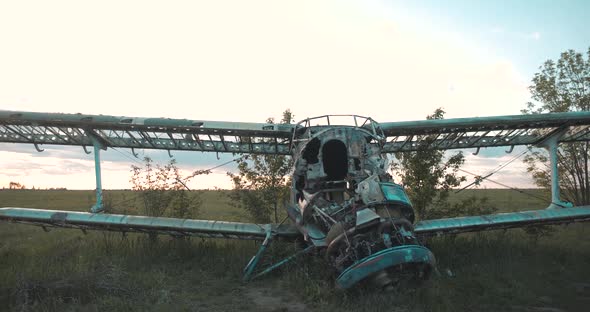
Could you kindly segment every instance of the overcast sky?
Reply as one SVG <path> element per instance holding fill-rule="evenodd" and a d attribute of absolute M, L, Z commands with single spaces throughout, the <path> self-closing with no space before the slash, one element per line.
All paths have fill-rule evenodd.
<path fill-rule="evenodd" d="M 213 1 L 106 1 L 29 1 L 0 1 L 0 109 L 14 110 L 263 122 L 267 117 L 278 116 L 289 107 L 298 119 L 325 114 L 354 114 L 370 116 L 379 121 L 420 120 L 440 106 L 447 111 L 446 118 L 476 116 L 517 114 L 529 99 L 528 85 L 533 75 L 545 60 L 558 58 L 562 51 L 570 48 L 584 53 L 590 45 L 590 1 L 405 1 L 334 0 L 260 1 L 223 0 Z M 85 155 L 81 148 L 46 148 L 45 152 L 37 153 L 32 146 L 1 144 L 0 149 L 0 186 L 15 181 L 39 187 L 66 187 L 70 189 L 94 189 L 92 155 Z M 111 151 L 104 152 L 103 183 L 104 188 L 129 188 L 129 167 L 133 162 L 128 151 Z M 484 174 L 515 156 L 497 149 L 481 153 L 484 157 L 469 156 L 466 170 Z M 212 154 L 175 152 L 184 171 L 215 166 L 232 158 Z M 521 161 L 517 161 L 492 178 L 513 186 L 532 186 Z M 232 166 L 227 166 L 204 178 L 196 179 L 191 185 L 196 188 L 229 187 L 231 183 L 224 173 Z M 169 156 L 164 152 L 149 152 L 151 156 L 163 161 Z"/>

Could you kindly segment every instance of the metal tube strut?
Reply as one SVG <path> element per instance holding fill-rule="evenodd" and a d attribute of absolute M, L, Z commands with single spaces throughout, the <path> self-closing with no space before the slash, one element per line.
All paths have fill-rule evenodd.
<path fill-rule="evenodd" d="M 93 144 L 94 152 L 95 170 L 96 184 L 96 203 L 91 208 L 91 213 L 97 213 L 102 212 L 104 208 L 102 204 L 102 192 L 101 177 L 100 154 L 100 149 L 103 148 L 102 144 L 98 140 L 91 136 Z"/>
<path fill-rule="evenodd" d="M 272 232 L 271 225 L 265 225 L 266 236 L 264 240 L 256 254 L 249 262 L 244 269 L 243 281 L 248 281 L 253 272 L 257 265 L 264 252 L 270 243 L 272 239 Z"/>
<path fill-rule="evenodd" d="M 306 254 L 315 249 L 317 247 L 313 245 L 311 245 L 303 249 L 298 251 L 292 255 L 270 266 L 259 273 L 250 278 L 250 280 L 256 279 L 257 278 L 270 272 L 291 261 L 301 255 Z"/>
<path fill-rule="evenodd" d="M 558 168 L 558 149 L 559 139 L 567 132 L 567 128 L 562 130 L 555 133 L 545 140 L 541 145 L 546 148 L 549 154 L 551 171 L 551 203 L 546 209 L 569 208 L 573 207 L 572 203 L 566 202 L 560 199 L 559 173 Z"/>

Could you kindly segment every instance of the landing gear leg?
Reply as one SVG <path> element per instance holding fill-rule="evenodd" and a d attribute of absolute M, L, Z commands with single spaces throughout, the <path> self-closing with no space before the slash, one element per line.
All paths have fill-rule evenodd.
<path fill-rule="evenodd" d="M 268 246 L 271 242 L 272 238 L 272 231 L 270 223 L 269 225 L 266 225 L 266 237 L 255 256 L 249 262 L 244 269 L 243 281 L 248 281 L 259 277 L 268 273 L 293 260 L 299 256 L 310 252 L 315 249 L 315 245 L 311 245 L 276 263 L 269 266 L 265 269 L 255 274 L 254 275 L 254 271 Z"/>

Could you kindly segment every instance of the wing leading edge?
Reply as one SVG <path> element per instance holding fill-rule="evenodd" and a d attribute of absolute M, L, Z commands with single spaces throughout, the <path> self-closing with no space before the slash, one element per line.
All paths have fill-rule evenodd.
<path fill-rule="evenodd" d="M 288 226 L 280 226 L 268 224 L 260 224 L 203 220 L 156 217 L 124 215 L 101 213 L 93 213 L 25 208 L 0 207 L 0 220 L 29 224 L 46 227 L 53 227 L 76 228 L 83 230 L 93 230 L 163 234 L 175 236 L 193 236 L 211 238 L 224 238 L 254 240 L 264 240 L 270 230 L 274 236 L 286 238 L 297 238 L 301 233 Z"/>
<path fill-rule="evenodd" d="M 120 117 L 116 116 L 8 111 L 0 110 L 0 142 L 38 144 L 92 146 L 94 140 L 98 140 L 103 147 L 135 148 L 148 149 L 202 151 L 236 153 L 281 154 L 290 155 L 290 146 L 294 125 L 259 123 L 233 122 L 159 118 Z"/>
<path fill-rule="evenodd" d="M 291 151 L 291 142 L 296 125 L 214 121 L 160 118 L 120 117 L 116 116 L 8 111 L 0 110 L 0 142 L 37 144 L 93 146 L 93 139 L 99 140 L 103 147 L 109 147 L 242 153 L 275 154 L 289 155 Z M 379 123 L 379 127 L 387 139 L 381 151 L 385 153 L 431 149 L 452 149 L 539 144 L 556 132 L 568 130 L 560 139 L 560 142 L 590 141 L 590 112 L 565 112 L 559 113 L 427 120 Z"/>
<path fill-rule="evenodd" d="M 528 145 L 538 145 L 551 136 L 561 131 L 566 131 L 560 138 L 558 142 L 567 142 L 586 141 L 590 140 L 590 112 L 566 112 L 558 113 L 465 118 L 395 122 L 380 123 L 381 128 L 387 140 L 382 151 L 385 153 L 411 151 L 426 149 L 450 149 L 473 148 L 501 146 Z"/>
<path fill-rule="evenodd" d="M 493 214 L 491 215 L 475 216 L 430 220 L 421 221 L 415 224 L 415 231 L 418 236 L 434 236 L 446 234 L 455 234 L 467 232 L 472 232 L 512 228 L 539 225 L 546 225 L 579 222 L 590 221 L 590 206 L 577 206 L 579 207 L 567 208 L 549 209 L 517 212 Z"/>
<path fill-rule="evenodd" d="M 75 228 L 83 230 L 92 230 L 165 234 L 175 236 L 193 236 L 211 238 L 225 238 L 255 240 L 264 240 L 269 230 L 275 236 L 286 239 L 291 240 L 301 237 L 301 233 L 293 226 L 287 225 L 260 224 L 203 220 L 139 216 L 81 212 L 7 207 L 0 209 L 0 220 L 29 224 L 46 227 L 54 227 Z M 464 233 L 540 225 L 548 225 L 578 222 L 590 221 L 590 206 L 581 206 L 572 208 L 550 209 L 494 214 L 492 215 L 461 217 L 420 221 L 415 224 L 415 231 L 417 235 L 422 237 Z"/>

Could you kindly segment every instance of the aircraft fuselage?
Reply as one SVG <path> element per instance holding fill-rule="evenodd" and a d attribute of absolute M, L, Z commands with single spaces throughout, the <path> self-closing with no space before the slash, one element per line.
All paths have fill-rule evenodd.
<path fill-rule="evenodd" d="M 364 279 L 369 276 L 374 276 L 382 287 L 392 284 L 388 271 L 392 269 L 397 270 L 404 266 L 419 266 L 419 275 L 427 275 L 434 265 L 434 258 L 430 252 L 419 244 L 413 232 L 414 210 L 402 186 L 393 182 L 391 175 L 387 172 L 388 160 L 381 150 L 384 140 L 374 127 L 342 126 L 327 125 L 329 126 L 308 126 L 298 132 L 294 138 L 296 145 L 293 150 L 294 166 L 291 202 L 288 208 L 289 215 L 309 243 L 319 247 L 325 247 L 325 257 L 341 276 L 336 282 L 345 289 L 344 274 L 355 275 L 355 279 Z M 369 271 L 353 268 L 368 260 L 375 261 L 384 261 L 388 264 L 378 271 Z M 401 253 L 417 253 L 425 254 L 427 259 L 419 259 L 413 256 L 401 261 L 393 259 Z M 371 258 L 380 255 L 377 260 Z"/>

